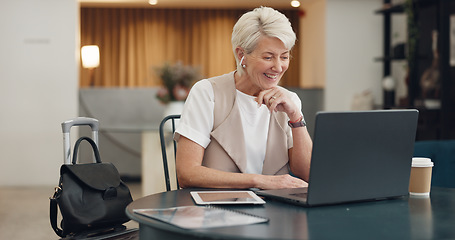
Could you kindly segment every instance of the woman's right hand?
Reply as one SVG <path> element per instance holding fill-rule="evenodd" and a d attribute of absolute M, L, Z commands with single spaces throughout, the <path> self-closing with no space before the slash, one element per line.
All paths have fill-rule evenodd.
<path fill-rule="evenodd" d="M 293 188 L 298 188 L 307 187 L 308 183 L 298 178 L 292 176 L 288 174 L 284 174 L 286 175 L 256 175 L 258 176 L 257 183 L 257 188 L 262 189 L 272 189 Z"/>

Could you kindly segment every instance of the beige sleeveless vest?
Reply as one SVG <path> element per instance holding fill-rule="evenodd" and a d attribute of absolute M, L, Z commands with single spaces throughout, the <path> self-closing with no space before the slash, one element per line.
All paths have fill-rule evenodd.
<path fill-rule="evenodd" d="M 210 136 L 211 140 L 205 151 L 202 165 L 211 168 L 229 172 L 245 172 L 246 166 L 246 155 L 245 142 L 239 109 L 235 102 L 236 90 L 234 76 L 234 71 L 227 74 L 209 79 L 213 87 L 214 95 L 214 125 Z M 284 129 L 287 127 L 287 117 L 285 113 L 279 112 L 272 112 L 270 119 L 266 153 L 262 173 L 268 175 L 289 174 L 287 135 Z"/>

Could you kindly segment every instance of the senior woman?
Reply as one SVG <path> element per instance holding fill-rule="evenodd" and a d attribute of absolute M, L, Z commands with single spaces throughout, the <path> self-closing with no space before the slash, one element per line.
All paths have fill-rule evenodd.
<path fill-rule="evenodd" d="M 234 26 L 231 40 L 238 70 L 223 75 L 198 81 L 192 88 L 186 102 L 174 137 L 178 142 L 176 161 L 177 174 L 180 187 L 231 188 L 248 188 L 271 189 L 305 187 L 308 181 L 312 146 L 312 141 L 306 128 L 304 119 L 300 107 L 302 103 L 296 94 L 277 85 L 289 66 L 290 52 L 297 38 L 289 21 L 282 13 L 267 7 L 260 7 L 244 14 Z"/>

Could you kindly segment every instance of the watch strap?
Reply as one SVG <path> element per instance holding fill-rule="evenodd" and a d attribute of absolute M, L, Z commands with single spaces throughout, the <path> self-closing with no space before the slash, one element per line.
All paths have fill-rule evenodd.
<path fill-rule="evenodd" d="M 305 127 L 306 125 L 306 123 L 304 119 L 303 120 L 303 116 L 301 116 L 300 119 L 295 122 L 288 121 L 288 125 L 292 128 Z"/>

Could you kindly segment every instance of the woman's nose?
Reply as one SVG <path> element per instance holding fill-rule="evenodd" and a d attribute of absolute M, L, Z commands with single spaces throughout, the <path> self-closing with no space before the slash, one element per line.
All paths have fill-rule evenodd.
<path fill-rule="evenodd" d="M 283 67 L 285 63 L 284 63 L 278 59 L 279 60 L 275 60 L 272 69 L 273 70 L 277 72 L 281 72 L 283 69 Z"/>

